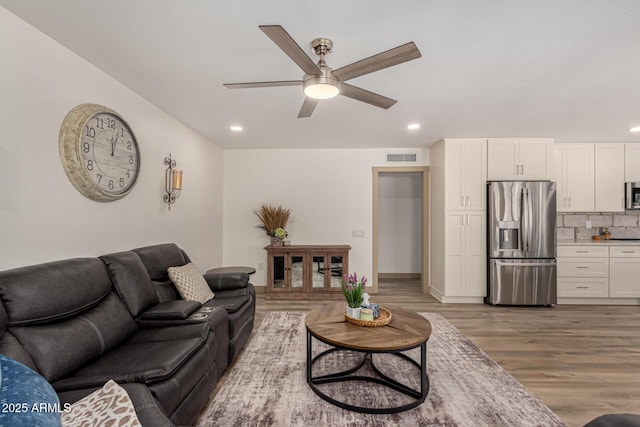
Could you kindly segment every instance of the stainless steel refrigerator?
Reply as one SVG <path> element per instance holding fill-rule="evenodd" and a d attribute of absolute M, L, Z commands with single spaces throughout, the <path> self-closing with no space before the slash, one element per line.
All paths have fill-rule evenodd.
<path fill-rule="evenodd" d="M 487 293 L 486 302 L 495 305 L 552 305 L 557 303 L 556 240 L 556 186 L 555 182 L 537 181 L 496 181 L 488 183 L 487 204 L 488 214 L 487 218 L 488 270 Z"/>

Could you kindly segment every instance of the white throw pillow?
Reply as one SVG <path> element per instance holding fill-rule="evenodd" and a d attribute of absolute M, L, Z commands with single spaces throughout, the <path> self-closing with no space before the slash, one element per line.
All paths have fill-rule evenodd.
<path fill-rule="evenodd" d="M 202 304 L 214 298 L 214 293 L 212 292 L 203 276 L 198 271 L 196 266 L 192 263 L 189 263 L 180 267 L 172 267 L 168 268 L 168 274 L 171 279 L 177 288 L 180 294 L 184 300 L 197 301 Z"/>
<path fill-rule="evenodd" d="M 120 427 L 141 427 L 141 423 L 137 417 L 132 401 L 126 391 L 113 380 L 109 380 L 103 387 L 71 405 L 70 409 L 61 414 L 61 422 L 63 427 L 90 426 L 99 426 L 112 425 Z"/>

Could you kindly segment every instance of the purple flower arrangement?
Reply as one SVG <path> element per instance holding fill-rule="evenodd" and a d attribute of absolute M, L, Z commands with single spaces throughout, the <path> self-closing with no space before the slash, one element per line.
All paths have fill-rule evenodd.
<path fill-rule="evenodd" d="M 359 281 L 357 275 L 355 272 L 352 274 L 347 276 L 346 273 L 343 277 L 342 282 L 342 290 L 348 305 L 351 308 L 358 308 L 362 305 L 365 283 L 366 285 L 367 277 L 362 276 Z"/>

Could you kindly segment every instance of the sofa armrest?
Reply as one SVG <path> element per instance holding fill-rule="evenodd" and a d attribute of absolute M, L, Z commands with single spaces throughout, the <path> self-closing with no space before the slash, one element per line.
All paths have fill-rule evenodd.
<path fill-rule="evenodd" d="M 216 271 L 219 269 L 213 269 L 206 272 L 204 276 L 205 279 L 212 291 L 216 292 L 229 290 L 246 288 L 249 283 L 249 274 L 241 271 L 236 272 L 220 271 Z"/>
<path fill-rule="evenodd" d="M 172 300 L 157 304 L 141 313 L 140 319 L 149 320 L 181 320 L 185 319 L 200 308 L 201 304 L 196 301 L 176 300 Z"/>

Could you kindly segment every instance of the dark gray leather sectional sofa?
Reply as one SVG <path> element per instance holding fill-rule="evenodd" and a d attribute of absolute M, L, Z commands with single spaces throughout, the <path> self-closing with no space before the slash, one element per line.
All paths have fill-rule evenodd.
<path fill-rule="evenodd" d="M 167 275 L 167 267 L 188 264 L 189 257 L 174 244 L 162 244 L 103 256 L 99 258 L 78 258 L 19 268 L 0 273 L 0 352 L 34 369 L 53 385 L 62 403 L 72 403 L 103 386 L 106 381 L 113 379 L 124 387 L 131 397 L 141 422 L 146 426 L 185 425 L 193 423 L 206 402 L 223 372 L 247 341 L 252 330 L 255 311 L 255 291 L 246 273 L 219 274 L 214 269 L 204 276 L 216 297 L 202 306 L 196 302 L 182 300 Z"/>

